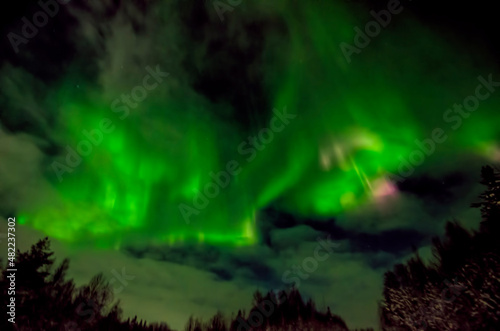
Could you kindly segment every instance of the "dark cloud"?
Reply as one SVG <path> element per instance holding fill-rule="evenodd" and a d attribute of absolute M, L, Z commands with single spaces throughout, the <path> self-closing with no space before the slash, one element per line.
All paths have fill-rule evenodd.
<path fill-rule="evenodd" d="M 65 8 L 16 56 L 4 37 L 1 43 L 3 50 L 0 101 L 0 213 L 4 218 L 45 201 L 60 202 L 63 198 L 48 178 L 49 164 L 67 144 L 67 132 L 61 129 L 69 117 L 60 103 L 52 100 L 54 89 L 64 88 L 64 98 L 79 100 L 99 95 L 98 100 L 107 107 L 113 99 L 136 84 L 143 77 L 145 64 L 160 63 L 170 71 L 170 78 L 156 92 L 166 100 L 183 100 L 158 110 L 159 97 L 132 115 L 131 123 L 125 124 L 152 149 L 157 148 L 164 152 L 180 141 L 188 118 L 196 118 L 198 122 L 214 123 L 214 141 L 220 142 L 222 151 L 235 143 L 231 128 L 236 127 L 245 134 L 267 123 L 270 115 L 272 83 L 282 68 L 278 60 L 269 59 L 268 53 L 290 54 L 291 50 L 286 46 L 291 37 L 285 18 L 277 16 L 264 1 L 236 8 L 231 19 L 221 25 L 210 1 L 199 7 L 189 3 L 172 10 L 172 4 L 156 7 L 162 18 L 161 24 L 155 26 L 152 12 L 146 10 L 145 2 L 124 2 L 118 8 L 113 1 L 75 2 L 73 6 Z M 146 232 L 125 243 L 121 250 L 98 250 L 90 235 L 79 248 L 54 240 L 57 258 L 71 257 L 70 275 L 80 285 L 100 271 L 111 280 L 114 271 L 124 269 L 134 277 L 116 297 L 122 301 L 126 317 L 136 315 L 151 322 L 164 320 L 179 330 L 191 314 L 208 318 L 219 309 L 228 314 L 240 308 L 249 308 L 253 291 L 288 288 L 290 284 L 283 281 L 283 275 L 313 255 L 320 238 L 328 238 L 340 244 L 316 269 L 300 281 L 299 289 L 305 296 L 314 298 L 321 309 L 328 305 L 352 327 L 377 326 L 377 300 L 381 298 L 383 273 L 393 265 L 409 257 L 414 245 L 426 259 L 431 255 L 428 247 L 431 237 L 442 233 L 444 221 L 457 218 L 471 228 L 477 227 L 478 211 L 468 208 L 482 188 L 477 184 L 480 165 L 490 161 L 466 150 L 459 157 L 444 144 L 409 178 L 397 184 L 399 191 L 394 195 L 363 203 L 327 217 L 305 216 L 294 208 L 293 201 L 284 208 L 279 197 L 266 200 L 266 206 L 256 212 L 259 243 L 249 247 L 153 244 L 156 233 L 168 228 L 167 215 L 174 207 L 163 202 L 170 189 L 181 184 L 175 181 L 169 186 L 157 182 L 151 194 L 160 206 L 150 212 Z M 248 183 L 261 182 L 265 189 L 268 180 L 284 172 L 280 166 L 288 156 L 294 163 L 292 156 L 300 146 L 294 146 L 291 153 L 276 147 L 273 151 L 278 156 L 274 172 L 266 166 L 257 166 L 259 176 Z M 3 36 L 13 28 L 19 28 L 21 13 L 36 12 L 37 6 L 16 2 L 13 12 L 2 12 Z M 20 248 L 25 249 L 42 235 L 29 227 L 19 226 Z M 314 61 L 305 50 L 292 65 L 296 68 Z M 343 68 L 339 70 L 339 85 L 354 85 L 371 77 L 364 74 L 353 82 L 343 81 Z M 306 138 L 317 130 L 312 122 L 296 132 Z M 492 21 L 488 20 L 476 27 L 477 31 L 491 33 Z M 443 13 L 445 5 L 432 3 L 425 11 Z M 458 3 L 461 15 L 456 13 L 453 26 L 458 26 L 465 9 Z M 436 24 L 451 17 L 436 14 L 430 21 Z M 493 39 L 483 38 L 486 47 L 494 50 Z M 237 210 L 236 202 L 228 201 L 226 210 Z M 248 196 L 257 195 L 258 188 L 248 187 Z M 298 182 L 297 197 L 306 195 Z M 157 142 L 163 139 L 171 141 L 169 148 Z M 67 75 L 76 77 L 67 84 L 63 80 Z M 317 156 L 308 147 L 303 154 Z M 110 232 L 109 237 L 120 237 L 120 233 Z M 293 183 L 285 183 L 279 187 L 291 187 Z M 36 224 L 39 230 L 48 224 Z M 458 140 L 462 132 L 453 133 Z M 168 121 L 157 121 L 165 115 Z M 354 93 L 352 99 L 363 98 Z M 68 226 L 67 219 L 60 226 Z M 419 16 L 420 10 L 411 10 Z"/>

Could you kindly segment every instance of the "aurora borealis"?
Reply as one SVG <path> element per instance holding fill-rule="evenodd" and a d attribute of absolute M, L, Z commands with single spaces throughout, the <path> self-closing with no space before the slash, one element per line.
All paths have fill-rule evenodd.
<path fill-rule="evenodd" d="M 281 29 L 270 29 L 261 41 L 262 55 L 255 70 L 267 95 L 260 103 L 265 109 L 250 107 L 254 117 L 246 128 L 234 121 L 238 109 L 222 100 L 210 100 L 193 89 L 178 67 L 180 55 L 174 45 L 181 43 L 173 36 L 165 50 L 159 47 L 161 38 L 171 35 L 174 22 L 170 7 L 159 3 L 145 14 L 149 23 L 134 41 L 146 47 L 132 47 L 113 34 L 109 40 L 99 76 L 93 83 L 68 73 L 47 89 L 42 109 L 53 121 L 58 152 L 45 172 L 55 191 L 50 200 L 42 199 L 24 212 L 26 223 L 64 241 L 77 241 L 90 237 L 108 244 L 139 234 L 145 234 L 153 240 L 171 243 L 186 240 L 233 244 L 252 244 L 259 238 L 256 228 L 260 210 L 271 205 L 306 216 L 333 216 L 372 199 L 378 185 L 388 185 L 385 179 L 389 173 L 397 174 L 401 156 L 405 158 L 418 147 L 414 141 L 428 138 L 435 127 L 444 127 L 450 138 L 437 149 L 450 155 L 465 150 L 478 154 L 494 144 L 496 124 L 490 118 L 496 114 L 497 96 L 488 97 L 455 133 L 443 119 L 443 112 L 473 92 L 476 76 L 490 74 L 487 64 L 471 65 L 465 55 L 457 56 L 458 50 L 416 23 L 397 22 L 383 31 L 384 44 L 373 38 L 371 44 L 348 64 L 338 44 L 354 39 L 354 27 L 370 17 L 353 17 L 343 4 L 331 2 L 295 2 L 294 6 L 287 6 L 282 0 L 270 5 L 257 1 L 240 7 L 231 14 L 281 25 Z M 179 209 L 180 203 L 192 208 L 207 184 L 215 182 L 209 173 L 225 169 L 225 164 L 232 160 L 241 165 L 241 173 L 231 178 L 230 182 L 188 225 Z M 105 135 L 75 169 L 61 170 L 54 163 L 64 164 L 69 148 L 75 149 L 84 138 L 83 130 L 95 130 L 103 118 L 113 122 L 113 132 Z M 248 137 L 266 127 L 274 109 L 284 109 L 298 117 L 259 151 L 250 142 L 247 148 L 238 148 Z M 125 112 L 112 99 L 128 94 L 135 85 L 141 85 L 148 64 L 171 74 L 143 97 Z M 251 49 L 246 35 L 235 36 L 236 31 L 228 31 L 229 38 L 235 38 L 242 50 Z M 182 41 L 194 49 L 194 58 L 206 56 L 207 49 Z M 133 56 L 141 65 L 130 67 Z M 64 174 L 61 182 L 55 179 L 58 171 Z M 168 19 L 166 26 L 152 24 Z M 232 20 L 226 29 L 237 29 Z M 255 96 L 245 95 L 249 103 Z"/>
<path fill-rule="evenodd" d="M 470 39 L 426 23 L 406 0 L 401 2 L 402 10 L 347 62 L 341 43 L 355 45 L 356 34 L 375 18 L 369 11 L 387 8 L 387 1 L 374 7 L 364 2 L 268 0 L 240 1 L 229 10 L 217 13 L 213 2 L 145 1 L 84 3 L 75 0 L 64 7 L 29 43 L 19 45 L 19 54 L 7 54 L 1 66 L 1 106 L 0 139 L 6 141 L 0 154 L 13 161 L 0 168 L 5 191 L 23 182 L 23 188 L 2 203 L 0 210 L 16 214 L 20 224 L 56 239 L 68 246 L 107 250 L 144 245 L 235 248 L 244 250 L 263 245 L 269 235 L 266 230 L 270 210 L 321 223 L 336 218 L 351 219 L 350 215 L 377 205 L 389 210 L 394 197 L 400 196 L 400 181 L 436 172 L 440 175 L 469 161 L 499 162 L 500 158 L 499 132 L 500 78 L 497 58 L 481 40 L 470 46 Z M 19 19 L 10 23 L 8 31 L 20 33 L 23 22 Z M 416 152 L 424 158 L 415 165 Z M 40 10 L 34 4 L 28 13 Z M 3 46 L 12 46 L 6 37 Z M 432 150 L 426 143 L 434 140 Z"/>

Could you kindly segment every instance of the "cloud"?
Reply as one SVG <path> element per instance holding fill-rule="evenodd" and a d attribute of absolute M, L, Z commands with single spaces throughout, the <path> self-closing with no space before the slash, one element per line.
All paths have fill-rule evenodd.
<path fill-rule="evenodd" d="M 116 297 L 122 301 L 125 316 L 137 315 L 149 321 L 164 321 L 180 329 L 190 314 L 209 318 L 218 308 L 227 314 L 241 308 L 249 308 L 253 291 L 287 287 L 282 275 L 314 255 L 318 237 L 330 237 L 341 245 L 300 283 L 300 290 L 324 309 L 327 304 L 352 327 L 377 326 L 377 302 L 382 292 L 382 273 L 409 256 L 412 243 L 429 256 L 429 237 L 442 233 L 445 220 L 456 218 L 472 228 L 477 227 L 479 212 L 467 207 L 481 189 L 476 183 L 480 165 L 488 160 L 482 151 L 489 148 L 496 134 L 497 95 L 491 97 L 431 156 L 391 195 L 373 199 L 365 187 L 398 167 L 398 156 L 415 150 L 414 139 L 422 140 L 435 125 L 443 125 L 442 112 L 471 93 L 477 76 L 490 67 L 464 64 L 462 53 L 414 22 L 403 32 L 385 30 L 383 43 L 373 43 L 347 68 L 338 46 L 356 22 L 340 5 L 327 2 L 298 2 L 299 8 L 284 6 L 285 2 L 253 1 L 234 8 L 222 23 L 209 1 L 202 7 L 155 2 L 144 8 L 127 1 L 116 7 L 112 0 L 65 7 L 69 15 L 58 15 L 54 22 L 65 29 L 44 29 L 19 58 L 20 66 L 2 63 L 0 83 L 3 109 L 0 136 L 0 212 L 3 218 L 27 213 L 28 226 L 18 224 L 18 248 L 25 249 L 45 232 L 61 241 L 52 240 L 58 258 L 71 257 L 70 275 L 80 285 L 101 271 L 110 280 L 123 269 L 133 277 Z M 274 108 L 287 106 L 299 119 L 263 150 L 189 228 L 177 210 L 179 202 L 190 202 L 210 179 L 209 173 L 219 171 L 230 160 L 243 157 L 237 153 L 237 144 L 267 125 Z M 109 117 L 118 128 L 58 186 L 49 164 L 64 158 L 66 146 L 74 146 L 83 139 L 82 130 L 95 130 L 95 123 Z M 112 104 L 143 82 L 146 66 L 159 67 L 170 74 L 139 106 L 129 106 L 129 118 L 121 120 Z M 228 246 L 248 231 L 256 244 L 245 247 Z M 203 238 L 206 233 L 218 242 L 195 245 L 187 237 Z"/>

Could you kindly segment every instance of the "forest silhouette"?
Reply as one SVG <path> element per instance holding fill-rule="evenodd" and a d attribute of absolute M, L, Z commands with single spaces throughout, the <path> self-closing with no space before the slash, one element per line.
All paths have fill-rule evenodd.
<path fill-rule="evenodd" d="M 383 298 L 379 304 L 380 328 L 384 330 L 500 330 L 500 271 L 498 238 L 500 234 L 500 171 L 486 165 L 481 172 L 481 183 L 487 188 L 470 207 L 480 208 L 482 217 L 478 231 L 467 230 L 456 221 L 446 223 L 445 237 L 432 240 L 433 259 L 425 264 L 415 249 L 413 257 L 405 263 L 395 265 L 391 271 L 385 272 Z M 26 252 L 17 251 L 16 268 L 23 271 L 16 274 L 16 305 L 15 324 L 8 321 L 8 315 L 0 320 L 0 330 L 63 330 L 68 331 L 101 330 L 171 330 L 167 321 L 163 323 L 151 323 L 135 318 L 124 319 L 119 300 L 114 299 L 112 287 L 102 274 L 95 275 L 88 284 L 77 287 L 74 281 L 66 277 L 69 266 L 68 258 L 56 266 L 54 255 L 50 248 L 50 240 L 46 238 L 36 243 Z M 264 295 L 258 291 L 253 296 L 252 307 L 247 313 L 241 310 L 226 317 L 220 311 L 207 321 L 192 316 L 186 323 L 184 331 L 301 330 L 349 330 L 342 317 L 331 313 L 330 308 L 325 311 L 318 310 L 313 299 L 305 301 L 298 290 L 293 287 L 285 291 L 270 291 Z M 7 291 L 10 282 L 7 267 L 1 263 L 0 300 L 5 312 L 10 300 Z"/>

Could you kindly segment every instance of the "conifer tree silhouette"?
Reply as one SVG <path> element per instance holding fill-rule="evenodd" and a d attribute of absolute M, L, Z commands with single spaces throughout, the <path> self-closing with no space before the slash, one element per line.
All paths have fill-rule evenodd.
<path fill-rule="evenodd" d="M 500 330 L 500 260 L 497 239 L 498 233 L 500 196 L 499 191 L 500 175 L 491 167 L 482 167 L 482 183 L 488 188 L 480 196 L 481 202 L 472 204 L 472 206 L 481 208 L 482 221 L 479 233 L 468 231 L 457 222 L 447 222 L 444 239 L 434 238 L 432 242 L 434 261 L 426 266 L 420 259 L 418 254 L 405 263 L 397 265 L 385 274 L 384 283 L 383 299 L 379 307 L 380 321 L 382 330 Z"/>

